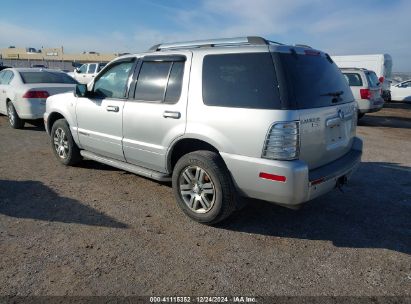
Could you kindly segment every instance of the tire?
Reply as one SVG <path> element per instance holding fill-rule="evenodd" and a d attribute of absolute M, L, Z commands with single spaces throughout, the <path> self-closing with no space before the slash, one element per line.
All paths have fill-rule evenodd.
<path fill-rule="evenodd" d="M 30 124 L 36 127 L 40 128 L 44 128 L 44 123 L 43 119 L 35 119 L 37 120 L 32 120 L 26 121 Z"/>
<path fill-rule="evenodd" d="M 358 121 L 365 116 L 365 113 L 361 113 L 359 112 L 357 116 L 357 119 Z"/>
<path fill-rule="evenodd" d="M 59 161 L 63 164 L 67 166 L 71 166 L 77 164 L 82 158 L 80 154 L 80 151 L 73 139 L 68 123 L 65 119 L 58 119 L 53 125 L 51 131 L 51 144 L 54 154 Z"/>
<path fill-rule="evenodd" d="M 21 119 L 18 115 L 12 102 L 10 100 L 7 104 L 7 115 L 9 119 L 10 126 L 15 129 L 22 129 L 24 126 L 25 125 L 25 121 Z"/>
<path fill-rule="evenodd" d="M 197 222 L 208 224 L 215 224 L 222 221 L 231 215 L 236 208 L 236 192 L 230 175 L 221 157 L 217 153 L 209 151 L 195 151 L 185 155 L 178 160 L 173 171 L 172 179 L 173 191 L 178 204 L 185 214 Z"/>

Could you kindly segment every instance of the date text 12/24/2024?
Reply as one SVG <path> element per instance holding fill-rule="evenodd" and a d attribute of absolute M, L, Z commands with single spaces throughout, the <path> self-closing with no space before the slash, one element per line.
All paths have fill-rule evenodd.
<path fill-rule="evenodd" d="M 202 296 L 190 297 L 185 296 L 181 297 L 177 296 L 172 296 L 170 297 L 150 297 L 150 302 L 153 303 L 256 303 L 257 301 L 255 297 L 241 296 L 226 297 L 206 296 Z"/>

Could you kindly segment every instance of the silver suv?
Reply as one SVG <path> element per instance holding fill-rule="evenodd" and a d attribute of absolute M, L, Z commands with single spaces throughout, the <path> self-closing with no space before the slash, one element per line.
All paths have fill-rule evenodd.
<path fill-rule="evenodd" d="M 358 106 L 358 118 L 362 118 L 366 113 L 370 113 L 379 111 L 383 107 L 384 103 L 384 99 L 382 97 L 382 89 L 381 84 L 377 76 L 374 71 L 369 70 L 360 68 L 342 68 L 341 70 L 349 85 L 351 89 Z"/>
<path fill-rule="evenodd" d="M 88 86 L 78 85 L 75 93 L 59 94 L 48 99 L 44 119 L 54 153 L 64 165 L 73 165 L 83 157 L 103 163 L 159 181 L 172 181 L 173 191 L 179 206 L 188 216 L 197 221 L 212 224 L 225 219 L 237 208 L 241 197 L 257 198 L 292 208 L 344 184 L 360 162 L 362 151 L 362 141 L 356 137 L 356 104 L 350 89 L 341 72 L 328 55 L 308 47 L 283 45 L 257 37 L 246 37 L 156 45 L 145 53 L 120 57 L 108 64 Z"/>

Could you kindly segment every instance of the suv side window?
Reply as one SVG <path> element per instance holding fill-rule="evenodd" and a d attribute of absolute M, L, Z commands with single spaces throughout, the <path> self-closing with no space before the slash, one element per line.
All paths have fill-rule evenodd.
<path fill-rule="evenodd" d="M 203 100 L 206 105 L 211 106 L 233 107 L 240 108 L 273 109 L 277 109 L 281 108 L 278 86 L 272 56 L 268 53 L 252 53 L 230 54 L 208 55 L 203 58 L 203 75 L 202 79 L 203 93 Z"/>
<path fill-rule="evenodd" d="M 83 64 L 79 69 L 79 73 L 86 73 L 87 71 L 87 64 Z"/>
<path fill-rule="evenodd" d="M 134 61 L 129 61 L 125 62 L 121 62 L 115 63 L 110 67 L 102 74 L 99 77 L 95 82 L 93 91 L 96 96 L 103 98 L 125 98 L 127 84 L 131 69 L 133 67 Z"/>
<path fill-rule="evenodd" d="M 179 100 L 181 92 L 184 67 L 184 62 L 162 61 L 143 61 L 137 81 L 134 97 L 135 100 L 143 101 L 156 102 L 175 103 Z"/>
<path fill-rule="evenodd" d="M 350 86 L 363 86 L 363 84 L 362 79 L 360 75 L 356 73 L 343 73 L 343 74 L 349 85 Z"/>
<path fill-rule="evenodd" d="M 97 64 L 90 64 L 88 68 L 88 74 L 94 74 L 96 72 Z"/>

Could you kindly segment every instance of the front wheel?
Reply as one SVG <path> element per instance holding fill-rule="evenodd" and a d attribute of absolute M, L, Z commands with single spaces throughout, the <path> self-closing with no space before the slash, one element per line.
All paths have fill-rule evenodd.
<path fill-rule="evenodd" d="M 180 208 L 192 219 L 198 222 L 209 224 L 215 224 L 225 219 L 236 209 L 235 194 L 235 190 L 229 173 L 222 159 L 217 153 L 209 151 L 197 151 L 187 154 L 179 159 L 173 171 L 172 181 L 174 194 Z"/>
<path fill-rule="evenodd" d="M 20 118 L 12 102 L 10 100 L 7 104 L 7 113 L 11 127 L 15 129 L 20 129 L 24 127 L 25 121 Z"/>
<path fill-rule="evenodd" d="M 65 165 L 69 165 L 70 166 L 78 163 L 81 159 L 80 151 L 73 139 L 68 123 L 65 119 L 59 119 L 53 124 L 51 132 L 51 143 L 53 151 L 58 160 Z"/>

